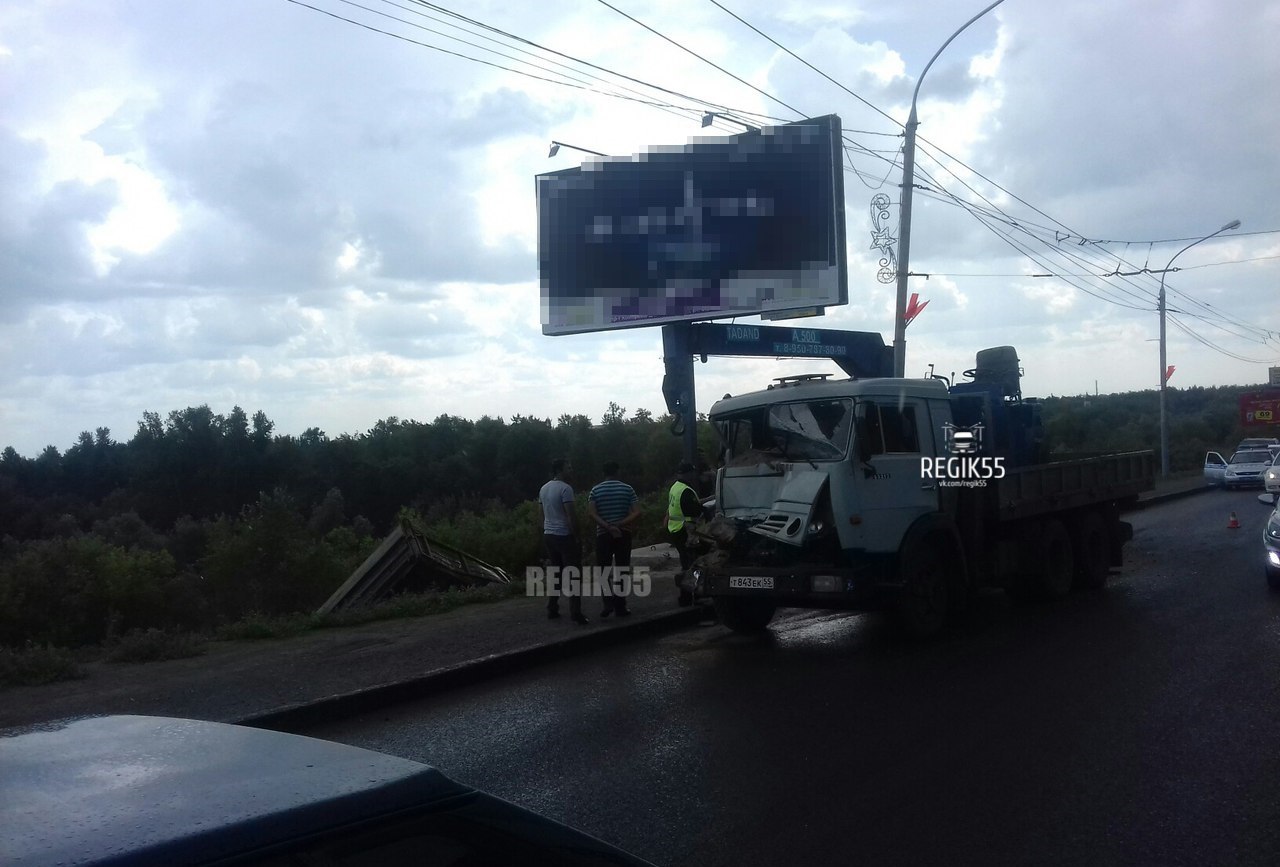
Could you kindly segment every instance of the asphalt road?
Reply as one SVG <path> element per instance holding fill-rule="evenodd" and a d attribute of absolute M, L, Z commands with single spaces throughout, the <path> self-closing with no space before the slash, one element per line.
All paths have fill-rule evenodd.
<path fill-rule="evenodd" d="M 903 641 L 881 617 L 792 611 L 756 640 L 711 625 L 577 659 L 306 732 L 434 764 L 453 776 L 602 837 L 660 864 L 720 865 L 833 864 L 1280 864 L 1280 596 L 1269 592 L 1262 574 L 1260 532 L 1269 511 L 1251 493 L 1214 491 L 1128 516 L 1136 531 L 1127 566 L 1102 593 L 1078 594 L 1051 606 L 1017 606 L 998 593 L 983 594 L 964 623 L 939 640 L 920 645 Z M 1242 528 L 1227 530 L 1228 512 L 1235 511 Z"/>

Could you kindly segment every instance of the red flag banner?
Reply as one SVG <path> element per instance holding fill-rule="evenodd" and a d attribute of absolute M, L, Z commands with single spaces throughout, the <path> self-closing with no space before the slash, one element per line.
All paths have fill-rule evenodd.
<path fill-rule="evenodd" d="M 909 325 L 930 302 L 926 301 L 920 304 L 918 293 L 912 293 L 905 311 L 904 312 L 904 325 Z"/>
<path fill-rule="evenodd" d="M 1176 369 L 1174 365 L 1168 365 L 1165 374 L 1165 382 L 1167 383 L 1172 376 L 1175 370 Z"/>

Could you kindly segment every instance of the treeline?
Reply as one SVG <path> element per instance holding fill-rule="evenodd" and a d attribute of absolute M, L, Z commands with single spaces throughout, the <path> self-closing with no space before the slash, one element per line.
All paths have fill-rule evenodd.
<path fill-rule="evenodd" d="M 1051 453 L 1081 453 L 1150 449 L 1160 455 L 1159 392 L 1155 390 L 1102 396 L 1053 397 L 1042 400 L 1047 442 Z M 1166 390 L 1166 411 L 1171 473 L 1201 471 L 1206 451 L 1219 451 L 1228 458 L 1238 441 L 1248 436 L 1270 436 L 1268 429 L 1255 427 L 1247 429 L 1240 424 L 1239 401 L 1242 394 L 1266 389 L 1260 386 L 1193 387 Z"/>
<path fill-rule="evenodd" d="M 433 535 L 518 574 L 538 557 L 537 509 L 531 501 L 547 478 L 551 459 L 566 456 L 576 468 L 575 486 L 582 491 L 599 479 L 603 461 L 618 459 L 625 478 L 644 494 L 664 489 L 680 457 L 680 441 L 669 432 L 670 420 L 612 405 L 599 425 L 582 415 L 563 415 L 557 422 L 529 417 L 465 419 L 444 415 L 429 423 L 388 417 L 363 434 L 330 437 L 315 427 L 297 437 L 274 434 L 274 425 L 261 410 L 250 417 L 239 406 L 224 416 L 205 406 L 143 416 L 132 439 L 117 443 L 106 428 L 84 433 L 65 454 L 52 447 L 28 460 L 9 447 L 0 454 L 0 646 L 97 644 L 142 629 L 209 631 L 244 618 L 314 610 L 347 577 L 398 519 L 408 516 Z M 712 449 L 710 429 L 701 431 Z"/>
<path fill-rule="evenodd" d="M 163 531 L 183 517 L 199 520 L 234 514 L 264 491 L 284 489 L 307 511 L 316 508 L 333 489 L 339 491 L 346 518 L 363 517 L 379 532 L 386 532 L 400 508 L 412 507 L 433 518 L 483 508 L 495 502 L 509 507 L 535 496 L 554 457 L 568 457 L 575 466 L 580 486 L 598 481 L 600 464 L 611 458 L 622 463 L 622 476 L 639 490 L 656 490 L 670 477 L 680 457 L 680 442 L 668 432 L 669 418 L 656 419 L 643 408 L 627 418 L 624 409 L 613 404 L 599 426 L 583 415 L 562 415 L 557 422 L 529 417 L 465 419 L 445 414 L 428 423 L 391 417 L 380 421 L 365 433 L 331 438 L 315 427 L 298 436 L 273 435 L 274 425 L 261 410 L 250 417 L 238 406 L 224 416 L 204 406 L 171 411 L 166 419 L 146 412 L 131 440 L 117 443 L 107 428 L 85 433 L 63 454 L 51 445 L 33 460 L 19 456 L 11 446 L 0 453 L 0 534 L 20 540 L 55 536 L 73 527 L 88 531 L 94 522 L 117 514 L 135 513 L 150 527 Z"/>

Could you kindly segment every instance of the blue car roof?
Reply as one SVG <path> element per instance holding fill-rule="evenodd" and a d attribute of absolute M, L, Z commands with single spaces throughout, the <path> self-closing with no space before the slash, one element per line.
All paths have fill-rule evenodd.
<path fill-rule="evenodd" d="M 0 865 L 162 864 L 205 863 L 427 804 L 453 804 L 478 795 L 427 765 L 354 747 L 294 735 L 213 722 L 141 716 L 109 716 L 0 733 Z"/>

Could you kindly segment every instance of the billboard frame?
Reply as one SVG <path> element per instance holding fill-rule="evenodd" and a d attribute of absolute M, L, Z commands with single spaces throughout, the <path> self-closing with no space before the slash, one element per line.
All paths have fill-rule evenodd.
<path fill-rule="evenodd" d="M 661 149 L 628 157 L 605 157 L 574 168 L 536 175 L 539 235 L 540 304 L 542 333 L 548 337 L 761 315 L 776 319 L 848 303 L 847 251 L 843 169 L 843 141 L 839 116 L 833 114 L 711 139 L 698 139 L 684 147 Z M 809 200 L 775 182 L 744 189 L 740 202 L 761 202 L 754 212 L 725 198 L 699 198 L 695 188 L 700 177 L 723 184 L 734 170 L 748 177 L 753 158 L 776 174 L 793 144 L 804 147 L 795 170 L 806 191 L 820 189 L 821 207 L 794 217 L 795 203 Z M 808 254 L 824 246 L 821 259 L 769 250 L 769 255 L 788 257 L 782 267 L 736 269 L 740 260 L 724 261 L 724 249 L 743 242 L 736 233 L 741 223 L 748 234 L 773 225 L 796 233 L 819 226 L 821 231 L 806 234 Z M 586 251 L 588 242 L 599 259 L 606 249 L 621 251 L 608 261 L 633 259 L 642 248 L 647 258 L 646 279 L 622 286 L 595 286 L 589 265 L 573 266 L 574 251 Z M 597 212 L 586 211 L 597 182 L 608 192 L 607 183 L 661 176 L 669 194 L 675 172 L 682 173 L 684 200 L 679 206 L 669 200 L 646 204 L 637 184 L 634 197 L 611 201 L 601 192 Z M 684 237 L 663 241 L 660 234 L 674 224 L 688 235 L 687 221 L 701 231 L 707 201 L 713 203 L 714 215 L 733 228 L 701 245 Z M 561 194 L 575 197 L 576 215 L 567 203 L 553 209 L 549 203 Z M 820 153 L 825 159 L 819 170 L 803 161 Z M 768 209 L 780 202 L 790 220 Z M 645 212 L 617 214 L 621 204 Z M 677 276 L 692 261 L 693 277 Z M 630 230 L 629 247 L 622 247 L 624 230 Z M 561 281 L 558 295 L 557 281 L 568 272 L 574 279 Z M 589 225 L 583 216 L 595 212 Z M 764 255 L 748 244 L 754 255 Z M 557 316 L 557 305 L 567 313 Z"/>

